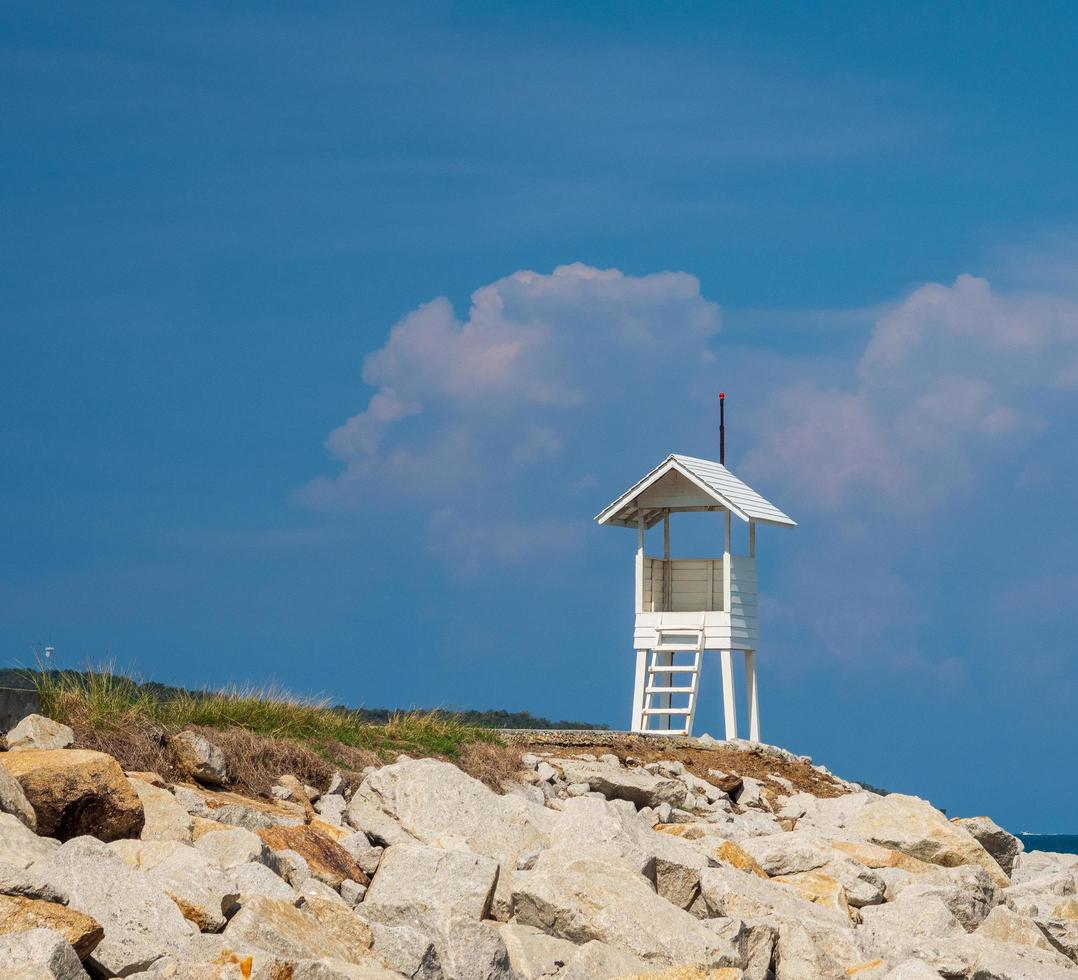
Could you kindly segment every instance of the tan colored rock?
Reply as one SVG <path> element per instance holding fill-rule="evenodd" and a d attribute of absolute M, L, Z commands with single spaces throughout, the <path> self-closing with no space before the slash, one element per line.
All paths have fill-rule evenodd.
<path fill-rule="evenodd" d="M 1018 855 L 1024 850 L 1024 846 L 1019 839 L 1002 828 L 987 816 L 977 816 L 968 818 L 953 817 L 952 822 L 961 826 L 969 832 L 988 852 L 993 857 L 1008 876 L 1012 874 Z"/>
<path fill-rule="evenodd" d="M 745 852 L 739 845 L 731 841 L 724 841 L 713 850 L 712 855 L 718 861 L 733 868 L 751 873 L 761 878 L 768 878 L 767 874 L 752 857 Z"/>
<path fill-rule="evenodd" d="M 661 833 L 691 841 L 703 839 L 707 834 L 705 827 L 696 823 L 674 824 L 655 824 L 652 829 L 656 832 Z"/>
<path fill-rule="evenodd" d="M 128 776 L 129 782 L 137 794 L 143 807 L 145 822 L 140 836 L 142 840 L 172 840 L 189 843 L 193 840 L 194 818 L 181 806 L 172 793 L 149 782 Z"/>
<path fill-rule="evenodd" d="M 350 828 L 346 828 L 342 826 L 336 826 L 316 817 L 309 821 L 310 828 L 326 837 L 339 842 L 354 835 L 354 831 Z"/>
<path fill-rule="evenodd" d="M 310 912 L 297 908 L 288 902 L 253 896 L 232 919 L 223 934 L 230 947 L 238 953 L 262 952 L 290 959 L 331 958 L 354 964 L 370 961 L 369 931 L 342 936 L 322 923 Z"/>
<path fill-rule="evenodd" d="M 109 843 L 109 850 L 121 858 L 131 869 L 149 871 L 171 855 L 175 850 L 184 845 L 177 841 L 149 841 L 129 839 L 125 839 Z"/>
<path fill-rule="evenodd" d="M 621 975 L 615 980 L 742 980 L 744 973 L 740 968 L 707 968 L 694 965 L 682 965 L 654 971 Z"/>
<path fill-rule="evenodd" d="M 303 898 L 301 908 L 308 913 L 323 927 L 355 950 L 369 950 L 373 944 L 373 937 L 369 926 L 355 915 L 344 905 L 339 902 L 308 895 Z"/>
<path fill-rule="evenodd" d="M 772 880 L 792 886 L 803 899 L 814 904 L 833 909 L 849 916 L 850 910 L 845 890 L 841 884 L 833 878 L 818 871 L 808 871 L 785 875 L 777 876 Z"/>
<path fill-rule="evenodd" d="M 871 869 L 888 868 L 897 868 L 915 874 L 927 873 L 937 866 L 918 859 L 895 849 L 866 842 L 836 840 L 831 842 L 831 846 L 836 850 Z"/>
<path fill-rule="evenodd" d="M 1005 906 L 996 906 L 987 916 L 976 929 L 974 934 L 990 940 L 1034 947 L 1048 951 L 1054 951 L 1055 947 L 1049 942 L 1044 933 L 1032 918 L 1013 911 Z"/>
<path fill-rule="evenodd" d="M 234 829 L 232 825 L 195 815 L 192 818 L 192 841 L 196 841 L 206 834 L 221 831 L 228 831 Z"/>
<path fill-rule="evenodd" d="M 63 749 L 69 747 L 74 741 L 74 731 L 69 727 L 37 714 L 32 714 L 25 717 L 12 729 L 7 733 L 6 742 L 8 751 L 22 751 L 32 749 Z"/>
<path fill-rule="evenodd" d="M 130 779 L 137 779 L 162 789 L 168 789 L 168 784 L 159 773 L 153 771 L 125 770 L 125 775 Z"/>
<path fill-rule="evenodd" d="M 256 833 L 272 851 L 293 850 L 306 860 L 311 875 L 335 888 L 339 888 L 344 880 L 349 879 L 363 885 L 370 885 L 370 879 L 350 854 L 335 840 L 309 826 L 287 827 L 280 826 L 258 830 Z"/>
<path fill-rule="evenodd" d="M 1004 887 L 1010 882 L 998 863 L 966 829 L 949 821 L 944 815 L 922 799 L 901 794 L 890 794 L 868 804 L 851 816 L 846 825 L 855 835 L 886 847 L 891 847 L 924 861 L 946 867 L 973 864 L 979 865 L 987 871 L 996 885 Z"/>
<path fill-rule="evenodd" d="M 317 818 L 317 814 L 303 784 L 294 775 L 284 775 L 278 778 L 277 784 L 289 794 L 288 799 L 302 807 L 308 823 Z"/>
<path fill-rule="evenodd" d="M 0 754 L 0 763 L 17 780 L 36 814 L 38 833 L 65 841 L 83 835 L 90 835 L 104 841 L 139 836 L 145 822 L 143 805 L 115 759 L 102 752 L 66 749 L 48 750 L 29 749 L 20 752 Z"/>
<path fill-rule="evenodd" d="M 102 940 L 104 933 L 102 926 L 91 916 L 55 903 L 0 894 L 0 935 L 13 934 L 36 928 L 51 929 L 61 934 L 74 949 L 80 960 L 85 960 Z"/>
<path fill-rule="evenodd" d="M 641 875 L 619 864 L 589 859 L 562 861 L 556 853 L 544 852 L 534 870 L 514 877 L 512 902 L 517 923 L 535 926 L 554 935 L 579 944 L 595 939 L 664 967 L 693 961 L 712 967 L 740 965 L 745 961 L 740 945 L 710 929 L 708 925 L 655 893 Z M 750 882 L 755 878 L 733 871 Z"/>

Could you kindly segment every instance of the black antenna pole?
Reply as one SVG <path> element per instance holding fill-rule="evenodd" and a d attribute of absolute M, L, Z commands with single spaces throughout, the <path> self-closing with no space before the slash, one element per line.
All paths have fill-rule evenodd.
<path fill-rule="evenodd" d="M 720 412 L 720 423 L 719 432 L 720 436 L 719 459 L 720 464 L 725 464 L 725 392 L 719 392 Z"/>

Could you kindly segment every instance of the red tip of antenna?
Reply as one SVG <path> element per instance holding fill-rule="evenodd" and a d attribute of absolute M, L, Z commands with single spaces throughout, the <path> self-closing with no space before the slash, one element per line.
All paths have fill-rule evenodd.
<path fill-rule="evenodd" d="M 720 392 L 718 396 L 720 400 L 724 399 L 725 398 L 725 394 L 724 392 Z"/>

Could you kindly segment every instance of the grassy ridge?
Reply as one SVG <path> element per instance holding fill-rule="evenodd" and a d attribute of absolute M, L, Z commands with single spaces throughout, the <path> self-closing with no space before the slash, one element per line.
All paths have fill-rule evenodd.
<path fill-rule="evenodd" d="M 364 721 L 356 713 L 318 701 L 300 698 L 277 689 L 236 689 L 214 692 L 192 692 L 173 688 L 163 697 L 161 691 L 105 667 L 83 671 L 27 671 L 25 677 L 37 690 L 44 715 L 78 728 L 100 731 L 160 728 L 168 731 L 194 726 L 222 729 L 238 729 L 270 739 L 295 741 L 309 746 L 324 755 L 331 755 L 331 747 L 341 745 L 378 754 L 413 751 L 455 757 L 470 743 L 501 743 L 494 730 L 464 723 L 457 717 L 437 712 L 396 712 L 379 725 Z"/>
<path fill-rule="evenodd" d="M 402 717 L 419 715 L 447 721 L 456 721 L 470 728 L 519 729 L 577 729 L 606 730 L 608 726 L 569 720 L 555 721 L 525 712 L 511 712 L 503 710 L 479 710 L 450 711 L 443 709 L 412 711 L 389 708 L 352 708 L 322 700 L 315 702 L 320 708 L 337 712 L 364 723 L 386 725 Z M 210 699 L 219 696 L 212 692 L 193 691 L 152 682 L 141 682 L 127 674 L 117 673 L 110 665 L 97 670 L 79 671 L 65 671 L 0 668 L 0 687 L 39 687 L 38 673 L 47 673 L 56 678 L 62 676 L 69 687 L 80 677 L 88 685 L 92 683 L 90 675 L 111 674 L 114 683 L 135 688 L 139 697 L 144 694 L 156 700 L 169 702 L 187 699 Z M 281 696 L 271 691 L 252 691 L 257 700 Z M 286 696 L 287 701 L 311 704 L 312 700 Z M 136 698 L 136 692 L 124 692 L 123 698 Z"/>

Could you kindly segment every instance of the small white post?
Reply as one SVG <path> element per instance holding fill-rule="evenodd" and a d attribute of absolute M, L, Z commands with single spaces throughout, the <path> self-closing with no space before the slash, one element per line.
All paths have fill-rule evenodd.
<path fill-rule="evenodd" d="M 645 730 L 646 724 L 643 714 L 646 681 L 647 677 L 647 659 L 648 651 L 643 649 L 637 649 L 636 654 L 635 675 L 633 701 L 633 714 L 630 726 L 630 731 L 637 732 Z"/>
<path fill-rule="evenodd" d="M 728 509 L 725 514 L 725 541 L 723 561 L 723 611 L 729 614 L 731 612 L 732 598 L 731 559 L 731 514 Z"/>
<path fill-rule="evenodd" d="M 644 612 L 643 589 L 644 545 L 645 530 L 644 513 L 642 508 L 637 509 L 638 542 L 635 566 L 635 611 L 639 613 Z"/>
<path fill-rule="evenodd" d="M 662 608 L 665 612 L 670 610 L 672 589 L 671 587 L 672 571 L 670 560 L 670 512 L 667 507 L 663 513 L 663 531 L 664 553 L 663 576 L 663 590 Z"/>
<path fill-rule="evenodd" d="M 758 699 L 755 660 L 755 650 L 744 650 L 744 657 L 749 727 L 749 739 L 754 742 L 760 742 L 760 729 Z"/>
<path fill-rule="evenodd" d="M 725 725 L 725 739 L 737 739 L 737 723 L 732 660 L 732 651 L 724 648 L 721 652 L 721 663 Z"/>

